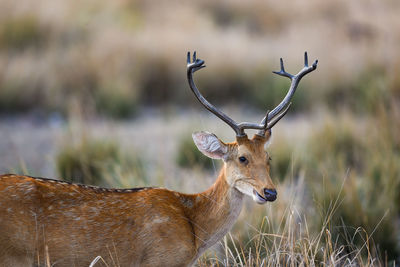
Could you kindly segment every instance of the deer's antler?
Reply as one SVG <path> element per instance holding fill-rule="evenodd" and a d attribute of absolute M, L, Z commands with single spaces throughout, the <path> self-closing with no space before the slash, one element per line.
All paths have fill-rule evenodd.
<path fill-rule="evenodd" d="M 285 71 L 283 60 L 284 59 L 280 58 L 280 64 L 281 68 L 280 71 L 273 71 L 273 73 L 289 78 L 291 80 L 291 84 L 287 94 L 284 98 L 268 115 L 263 118 L 262 123 L 268 120 L 268 125 L 266 129 L 271 129 L 287 112 L 290 107 L 292 98 L 294 94 L 301 79 L 307 74 L 315 70 L 317 67 L 318 59 L 310 66 L 308 66 L 308 56 L 306 51 L 304 54 L 304 66 L 302 70 L 297 74 L 293 75 Z M 265 135 L 265 131 L 261 130 L 256 134 L 263 136 Z"/>
<path fill-rule="evenodd" d="M 260 124 L 245 122 L 237 123 L 227 115 L 208 102 L 200 93 L 193 80 L 193 73 L 200 69 L 205 67 L 204 61 L 196 57 L 196 52 L 194 52 L 192 62 L 190 56 L 190 52 L 187 53 L 187 76 L 190 87 L 192 91 L 201 104 L 208 110 L 214 114 L 230 126 L 235 132 L 238 138 L 246 135 L 245 134 L 244 129 L 255 129 L 259 130 L 258 135 L 265 136 L 265 132 L 273 127 L 287 112 L 291 104 L 290 101 L 302 77 L 308 73 L 316 69 L 317 65 L 317 60 L 309 68 L 308 63 L 307 53 L 305 53 L 305 66 L 298 74 L 293 76 L 285 71 L 282 58 L 281 61 L 281 70 L 273 73 L 290 78 L 292 82 L 287 94 L 280 104 L 274 108 L 270 113 L 269 110 L 263 119 Z"/>

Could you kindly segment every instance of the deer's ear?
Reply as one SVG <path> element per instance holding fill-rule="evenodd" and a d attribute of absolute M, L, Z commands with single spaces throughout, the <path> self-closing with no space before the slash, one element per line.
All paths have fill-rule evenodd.
<path fill-rule="evenodd" d="M 193 139 L 198 149 L 205 155 L 211 158 L 216 159 L 224 159 L 228 152 L 228 148 L 226 144 L 219 140 L 217 136 L 211 133 L 200 131 L 202 132 L 196 132 L 192 134 Z"/>

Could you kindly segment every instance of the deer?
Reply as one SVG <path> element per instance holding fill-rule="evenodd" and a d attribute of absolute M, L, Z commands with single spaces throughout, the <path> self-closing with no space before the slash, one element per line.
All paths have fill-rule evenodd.
<path fill-rule="evenodd" d="M 281 70 L 273 73 L 290 79 L 291 83 L 286 96 L 272 111 L 268 111 L 260 123 L 236 122 L 205 99 L 194 83 L 193 73 L 205 67 L 204 61 L 187 53 L 187 77 L 189 85 L 196 98 L 205 108 L 231 127 L 237 136 L 235 142 L 225 143 L 214 134 L 203 131 L 193 133 L 192 137 L 197 147 L 205 156 L 223 161 L 223 165 L 214 184 L 202 193 L 188 194 L 157 187 L 149 187 L 125 189 L 112 189 L 66 182 L 60 180 L 13 174 L 0 175 L 0 266 L 89 266 L 95 258 L 101 257 L 101 263 L 107 266 L 191 266 L 209 248 L 218 242 L 232 227 L 239 215 L 245 196 L 250 196 L 258 205 L 277 200 L 277 192 L 270 175 L 270 158 L 264 147 L 271 137 L 271 129 L 289 110 L 292 98 L 301 79 L 317 67 L 317 60 L 309 67 L 307 53 L 304 56 L 304 66 L 295 76 L 286 72 L 281 58 L 280 63 Z M 245 132 L 248 128 L 258 130 L 251 139 Z"/>

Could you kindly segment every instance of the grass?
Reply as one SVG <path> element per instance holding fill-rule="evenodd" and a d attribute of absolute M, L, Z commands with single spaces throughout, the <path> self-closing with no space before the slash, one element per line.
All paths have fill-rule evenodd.
<path fill-rule="evenodd" d="M 395 133 L 399 128 L 399 109 L 395 106 L 388 105 L 373 117 L 354 117 L 347 112 L 328 116 L 306 136 L 303 144 L 294 144 L 302 140 L 295 141 L 279 136 L 274 139 L 269 151 L 272 158 L 272 179 L 280 181 L 278 187 L 279 196 L 277 202 L 266 207 L 260 207 L 251 202 L 246 207 L 231 233 L 222 244 L 217 254 L 210 253 L 199 261 L 199 266 L 300 266 L 326 265 L 331 266 L 383 266 L 394 265 L 400 257 L 400 248 L 398 244 L 399 228 L 399 210 L 400 154 L 398 148 L 399 137 Z"/>
<path fill-rule="evenodd" d="M 390 105 L 371 117 L 355 117 L 354 113 L 343 112 L 334 115 L 325 114 L 324 120 L 315 120 L 310 131 L 305 135 L 279 135 L 276 130 L 269 151 L 272 158 L 272 178 L 277 185 L 279 196 L 276 202 L 260 206 L 249 200 L 231 232 L 217 249 L 208 251 L 198 262 L 198 266 L 296 266 L 300 265 L 307 266 L 323 265 L 336 266 L 386 266 L 395 264 L 400 256 L 400 248 L 398 244 L 400 184 L 400 141 L 398 135 L 400 110 L 394 105 Z M 178 158 L 170 161 L 178 169 L 183 168 L 200 177 L 209 175 L 207 169 L 200 168 L 198 164 L 207 158 L 198 154 L 189 135 L 188 139 L 180 137 L 176 147 Z M 112 174 L 116 170 L 125 168 L 118 160 L 111 160 L 113 167 L 108 170 L 100 169 L 100 173 L 117 177 L 114 182 L 127 177 L 135 179 L 135 175 L 128 176 L 138 167 L 134 166 L 124 173 Z M 95 155 L 105 154 L 97 152 L 84 152 L 90 148 L 85 146 L 72 157 L 93 153 L 92 159 L 95 163 Z M 140 185 L 158 185 L 157 178 L 150 175 Z M 101 165 L 107 166 L 107 157 L 116 158 L 114 149 L 107 149 L 109 156 L 103 157 Z M 179 156 L 186 162 L 179 165 Z M 179 191 L 187 191 L 184 187 Z"/>
<path fill-rule="evenodd" d="M 79 144 L 73 145 L 69 144 L 62 148 L 57 156 L 57 167 L 60 177 L 68 181 L 84 184 L 111 187 L 109 186 L 126 187 L 135 184 L 147 183 L 143 160 L 132 153 L 128 155 L 121 152 L 118 146 L 114 143 L 100 140 L 90 141 L 83 139 Z"/>
<path fill-rule="evenodd" d="M 190 134 L 188 134 L 189 137 L 185 137 L 181 139 L 178 149 L 177 154 L 176 161 L 177 165 L 183 168 L 199 168 L 203 169 L 210 170 L 214 167 L 212 159 L 203 156 L 203 155 L 197 148 L 192 139 Z"/>
<path fill-rule="evenodd" d="M 322 227 L 316 231 L 311 232 L 308 223 L 309 220 L 313 220 L 310 216 L 302 215 L 293 203 L 288 205 L 287 208 L 281 218 L 273 218 L 280 220 L 276 223 L 268 217 L 274 216 L 272 211 L 268 212 L 262 221 L 260 225 L 252 227 L 250 238 L 246 243 L 229 233 L 221 243 L 221 250 L 219 256 L 214 256 L 210 254 L 202 257 L 197 264 L 201 266 L 319 266 L 323 265 L 334 266 L 380 266 L 384 261 L 379 258 L 377 254 L 370 250 L 370 243 L 373 236 L 360 227 L 353 233 L 348 233 L 349 227 L 344 225 L 340 229 L 340 233 L 349 237 L 344 244 L 337 242 L 338 235 L 331 232 L 330 227 L 331 222 L 330 220 L 335 211 L 340 208 L 340 200 L 336 199 L 324 219 Z M 360 245 L 356 245 L 353 241 L 359 239 L 365 241 Z"/>
<path fill-rule="evenodd" d="M 23 15 L 21 16 L 13 17 L 6 20 L 0 25 L 0 49 L 14 50 L 18 51 L 23 50 L 30 47 L 39 47 L 43 45 L 46 37 L 45 33 L 46 29 L 42 28 L 37 17 L 32 15 Z"/>
<path fill-rule="evenodd" d="M 186 50 L 198 50 L 200 58 L 205 59 L 207 68 L 196 73 L 196 80 L 202 93 L 214 104 L 232 104 L 238 110 L 266 110 L 277 104 L 288 85 L 288 81 L 269 72 L 279 69 L 279 56 L 284 57 L 287 71 L 294 73 L 302 67 L 302 53 L 307 50 L 311 59 L 318 58 L 320 63 L 317 70 L 302 80 L 291 113 L 313 114 L 313 123 L 303 139 L 299 141 L 296 128 L 289 128 L 290 135 L 276 137 L 270 149 L 272 160 L 272 177 L 278 185 L 279 200 L 268 207 L 259 207 L 252 203 L 247 205 L 230 236 L 226 237 L 222 251 L 214 255 L 212 251 L 199 261 L 199 265 L 236 265 L 243 266 L 266 265 L 317 265 L 382 266 L 398 262 L 400 255 L 399 238 L 400 194 L 400 105 L 400 60 L 397 41 L 400 35 L 398 15 L 400 7 L 397 1 L 373 2 L 340 0 L 335 2 L 303 1 L 291 3 L 249 0 L 217 2 L 209 0 L 188 5 L 175 0 L 153 4 L 140 0 L 128 2 L 92 1 L 63 1 L 55 9 L 53 1 L 45 0 L 40 6 L 27 1 L 4 0 L 0 4 L 0 113 L 4 116 L 42 111 L 45 115 L 52 111 L 74 120 L 76 106 L 85 117 L 94 118 L 98 115 L 115 119 L 130 119 L 140 114 L 143 107 L 157 106 L 199 107 L 186 83 L 185 70 Z M 211 161 L 200 155 L 189 138 L 178 137 L 177 157 L 150 168 L 139 152 L 125 153 L 117 142 L 82 140 L 76 144 L 60 143 L 56 166 L 61 176 L 80 182 L 110 186 L 157 185 L 166 173 L 176 175 L 194 168 L 195 176 L 208 176 Z M 162 145 L 165 141 L 169 133 L 163 133 Z"/>

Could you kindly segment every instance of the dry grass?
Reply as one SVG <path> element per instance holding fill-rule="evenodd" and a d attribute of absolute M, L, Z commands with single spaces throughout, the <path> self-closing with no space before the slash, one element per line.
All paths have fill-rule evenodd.
<path fill-rule="evenodd" d="M 185 52 L 196 49 L 208 65 L 196 78 L 202 91 L 214 103 L 226 105 L 224 109 L 236 119 L 256 121 L 280 99 L 288 82 L 269 73 L 278 67 L 279 57 L 284 57 L 287 70 L 293 72 L 301 68 L 303 52 L 307 50 L 311 60 L 319 58 L 318 70 L 304 80 L 295 96 L 292 115 L 301 110 L 303 115 L 285 118 L 274 130 L 274 138 L 271 146 L 273 179 L 278 183 L 279 201 L 265 207 L 247 203 L 237 224 L 220 248 L 199 260 L 198 265 L 339 266 L 381 266 L 398 262 L 400 255 L 399 239 L 400 189 L 400 112 L 398 106 L 400 95 L 400 59 L 397 42 L 400 38 L 399 1 L 312 1 L 297 0 L 290 3 L 273 1 L 210 1 L 183 3 L 179 1 L 104 1 L 5 0 L 0 2 L 0 110 L 2 117 L 0 127 L 0 170 L 50 177 L 58 177 L 56 157 L 70 152 L 77 165 L 93 166 L 89 159 L 101 156 L 97 145 L 79 146 L 86 140 L 104 140 L 115 145 L 119 155 L 141 159 L 145 179 L 138 179 L 138 170 L 128 169 L 125 160 L 113 159 L 107 171 L 99 170 L 106 182 L 124 186 L 158 185 L 190 193 L 204 189 L 210 185 L 216 174 L 185 163 L 185 169 L 176 165 L 184 141 L 183 132 L 209 130 L 229 142 L 232 138 L 231 130 L 212 117 L 205 117 L 190 109 L 192 105 L 198 107 L 185 81 Z M 135 120 L 119 122 L 98 119 L 98 115 L 124 119 L 137 116 Z M 72 152 L 66 149 L 72 140 L 77 145 Z M 15 114 L 21 113 L 28 117 L 16 119 Z M 193 148 L 187 145 L 185 149 L 194 155 Z"/>
<path fill-rule="evenodd" d="M 338 235 L 331 232 L 332 218 L 342 205 L 343 197 L 339 194 L 336 199 L 332 199 L 331 204 L 324 217 L 320 228 L 314 230 L 312 227 L 316 220 L 315 215 L 304 210 L 313 210 L 318 203 L 307 203 L 307 207 L 304 207 L 305 186 L 303 178 L 295 185 L 283 185 L 289 189 L 292 197 L 285 196 L 283 202 L 276 207 L 272 206 L 264 210 L 261 225 L 253 225 L 247 221 L 243 222 L 249 226 L 249 232 L 247 238 L 243 238 L 240 234 L 228 234 L 221 243 L 221 248 L 218 254 L 209 253 L 201 258 L 198 263 L 199 266 L 316 266 L 382 266 L 386 263 L 377 254 L 370 250 L 370 244 L 375 231 L 369 233 L 360 227 L 351 233 L 347 230 L 351 227 L 344 225 L 337 225 L 340 233 L 350 237 L 345 244 L 338 241 Z M 358 238 L 362 239 L 364 243 L 357 245 L 353 242 Z M 245 216 L 255 217 L 247 211 Z M 380 229 L 379 223 L 374 230 Z M 386 218 L 382 217 L 380 222 Z M 262 215 L 257 212 L 257 216 Z"/>
<path fill-rule="evenodd" d="M 381 266 L 397 261 L 399 253 L 397 241 L 398 231 L 400 172 L 398 163 L 400 159 L 399 138 L 397 133 L 400 128 L 398 117 L 400 113 L 397 107 L 391 107 L 373 117 L 356 117 L 349 113 L 331 115 L 321 112 L 316 116 L 292 118 L 287 116 L 274 130 L 272 143 L 269 149 L 272 157 L 273 180 L 278 184 L 279 200 L 262 207 L 248 200 L 238 221 L 222 247 L 217 247 L 199 261 L 199 265 L 268 265 L 280 265 Z M 85 132 L 85 139 L 112 141 L 124 152 L 139 154 L 148 180 L 137 179 L 136 172 L 121 172 L 125 163 L 114 161 L 114 166 L 103 173 L 107 182 L 112 181 L 119 186 L 127 187 L 149 185 L 164 186 L 171 189 L 190 193 L 200 191 L 208 187 L 216 177 L 216 173 L 205 172 L 198 168 L 180 168 L 175 161 L 182 135 L 182 128 L 187 132 L 205 129 L 215 132 L 225 141 L 230 141 L 232 135 L 231 130 L 210 116 L 205 117 L 186 111 L 184 115 L 164 115 L 158 114 L 129 123 L 93 122 L 86 124 L 75 124 L 75 139 L 79 141 L 80 132 Z M 71 130 L 55 144 L 63 154 L 63 141 L 71 145 Z M 21 156 L 30 167 L 35 165 L 28 153 Z M 233 114 L 237 117 L 256 119 L 246 114 Z M 11 154 L 3 156 L 10 161 L 14 158 Z M 17 133 L 22 126 L 14 126 Z M 2 140 L 8 140 L 11 136 L 3 136 Z"/>

